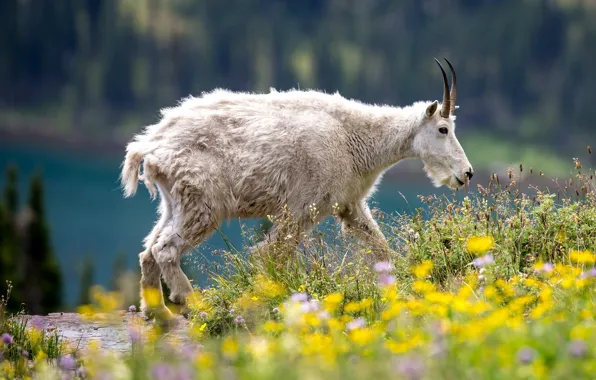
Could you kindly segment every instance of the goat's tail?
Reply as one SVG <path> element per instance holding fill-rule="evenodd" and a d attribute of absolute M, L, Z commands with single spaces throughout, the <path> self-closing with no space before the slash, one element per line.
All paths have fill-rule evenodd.
<path fill-rule="evenodd" d="M 121 179 L 121 183 L 124 190 L 124 196 L 129 197 L 133 196 L 137 190 L 139 178 L 139 170 L 142 162 L 146 155 L 152 152 L 152 146 L 146 142 L 137 140 L 128 144 L 126 151 L 127 151 L 125 159 L 122 165 Z M 154 183 L 149 177 L 149 173 L 145 173 L 145 169 L 142 178 L 152 197 L 156 196 L 156 191 Z"/>

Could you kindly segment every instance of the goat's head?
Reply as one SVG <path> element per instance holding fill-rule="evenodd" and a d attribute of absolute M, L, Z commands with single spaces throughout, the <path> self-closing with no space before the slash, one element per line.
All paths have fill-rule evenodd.
<path fill-rule="evenodd" d="M 469 161 L 455 134 L 455 104 L 457 92 L 456 85 L 456 74 L 450 62 L 446 60 L 451 70 L 452 87 L 450 92 L 446 74 L 440 62 L 435 59 L 442 72 L 444 89 L 443 98 L 440 110 L 438 101 L 434 101 L 426 107 L 422 116 L 422 122 L 415 134 L 412 147 L 414 152 L 423 162 L 425 171 L 435 186 L 445 185 L 455 189 L 461 187 L 472 178 L 474 171 Z"/>

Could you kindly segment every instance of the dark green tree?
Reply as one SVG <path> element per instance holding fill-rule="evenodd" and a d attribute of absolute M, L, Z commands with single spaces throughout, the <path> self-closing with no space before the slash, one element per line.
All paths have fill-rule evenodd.
<path fill-rule="evenodd" d="M 62 280 L 60 268 L 51 248 L 49 230 L 45 217 L 43 193 L 43 184 L 41 174 L 39 172 L 32 176 L 30 184 L 28 208 L 23 211 L 24 237 L 24 247 L 25 269 L 27 276 L 25 291 L 25 302 L 27 309 L 30 313 L 45 313 L 57 310 L 62 304 Z"/>
<path fill-rule="evenodd" d="M 6 169 L 6 184 L 4 190 L 4 201 L 6 209 L 8 219 L 14 221 L 19 207 L 18 186 L 18 167 L 14 164 L 9 164 Z"/>
<path fill-rule="evenodd" d="M 111 276 L 110 286 L 111 290 L 115 291 L 119 290 L 122 277 L 126 271 L 126 255 L 124 252 L 120 252 L 116 258 L 113 263 L 112 278 Z"/>
<path fill-rule="evenodd" d="M 90 303 L 90 290 L 94 283 L 94 267 L 93 260 L 88 256 L 83 262 L 81 267 L 80 284 L 80 288 L 79 305 L 85 305 Z"/>
<path fill-rule="evenodd" d="M 22 287 L 25 281 L 20 259 L 20 242 L 18 237 L 17 224 L 17 211 L 19 206 L 18 185 L 18 170 L 15 164 L 10 164 L 6 170 L 6 181 L 3 193 L 3 199 L 0 205 L 0 294 L 6 295 L 7 289 L 7 285 L 6 281 L 10 281 L 13 286 L 11 296 L 8 301 L 8 308 L 12 311 L 16 311 L 20 306 L 20 301 L 22 298 Z"/>

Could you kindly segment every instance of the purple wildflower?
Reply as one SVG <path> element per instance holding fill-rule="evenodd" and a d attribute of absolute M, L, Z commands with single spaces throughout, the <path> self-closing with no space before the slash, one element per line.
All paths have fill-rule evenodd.
<path fill-rule="evenodd" d="M 21 355 L 22 357 L 27 358 L 29 357 L 29 352 L 26 350 L 22 350 Z"/>
<path fill-rule="evenodd" d="M 536 357 L 536 352 L 533 348 L 529 347 L 526 346 L 519 349 L 517 353 L 517 358 L 520 363 L 525 365 L 531 363 Z"/>
<path fill-rule="evenodd" d="M 389 262 L 382 261 L 384 262 L 377 262 L 374 266 L 374 270 L 378 273 L 389 273 L 392 269 L 393 271 L 393 265 Z"/>
<path fill-rule="evenodd" d="M 207 312 L 204 311 L 200 313 L 199 316 L 202 319 L 206 319 L 208 315 Z"/>
<path fill-rule="evenodd" d="M 235 311 L 234 309 L 230 309 L 229 312 L 230 315 L 234 315 Z"/>
<path fill-rule="evenodd" d="M 396 278 L 394 276 L 386 274 L 381 274 L 379 277 L 379 283 L 383 286 L 388 286 L 393 284 L 396 282 Z"/>
<path fill-rule="evenodd" d="M 60 368 L 65 371 L 70 371 L 75 370 L 77 365 L 76 360 L 72 357 L 73 356 L 69 354 L 64 356 L 60 357 L 58 364 L 59 368 Z"/>
<path fill-rule="evenodd" d="M 481 268 L 485 266 L 490 265 L 494 263 L 494 258 L 492 254 L 487 254 L 487 255 L 480 257 L 477 258 L 473 260 L 473 265 L 477 267 L 477 268 Z"/>
<path fill-rule="evenodd" d="M 346 329 L 349 331 L 365 327 L 366 323 L 364 319 L 361 317 L 347 323 L 346 325 Z"/>
<path fill-rule="evenodd" d="M 293 293 L 291 297 L 291 301 L 296 302 L 306 302 L 308 299 L 308 295 L 305 293 Z"/>
<path fill-rule="evenodd" d="M 596 267 L 593 268 L 586 272 L 584 272 L 580 275 L 580 279 L 592 278 L 596 277 Z"/>
<path fill-rule="evenodd" d="M 536 272 L 541 273 L 549 273 L 553 271 L 554 270 L 554 266 L 552 263 L 548 262 L 544 264 L 543 264 L 542 268 L 536 270 Z"/>
<path fill-rule="evenodd" d="M 136 311 L 137 310 L 135 305 L 130 305 L 128 309 L 129 312 L 131 313 L 135 313 Z"/>
<path fill-rule="evenodd" d="M 240 315 L 239 315 L 234 319 L 234 323 L 239 324 L 237 325 L 244 324 L 245 324 L 245 322 L 244 318 Z"/>
<path fill-rule="evenodd" d="M 568 350 L 571 355 L 572 356 L 576 358 L 581 358 L 585 356 L 587 352 L 588 348 L 586 342 L 583 340 L 572 340 L 568 346 Z"/>
<path fill-rule="evenodd" d="M 316 300 L 312 299 L 310 301 L 306 302 L 303 303 L 303 308 L 305 312 L 315 312 L 319 310 L 320 308 L 320 302 Z"/>
<path fill-rule="evenodd" d="M 276 307 L 272 309 L 272 311 L 274 314 L 278 314 L 280 311 L 278 307 Z"/>
<path fill-rule="evenodd" d="M 175 380 L 191 380 L 195 378 L 192 369 L 187 366 L 179 367 L 175 374 L 174 377 Z"/>
<path fill-rule="evenodd" d="M 136 327 L 130 327 L 128 330 L 130 339 L 132 343 L 137 343 L 141 341 L 142 339 L 142 335 L 140 330 Z"/>
<path fill-rule="evenodd" d="M 158 363 L 154 365 L 153 366 L 151 370 L 152 377 L 157 380 L 163 380 L 170 379 L 172 378 L 174 374 L 174 370 L 173 369 L 169 364 L 165 363 Z"/>
<path fill-rule="evenodd" d="M 9 345 L 14 343 L 14 339 L 13 338 L 10 334 L 6 333 L 5 332 L 2 336 L 2 343 L 6 345 Z"/>
<path fill-rule="evenodd" d="M 406 379 L 413 380 L 417 380 L 423 378 L 425 368 L 424 364 L 420 359 L 412 357 L 407 357 L 396 360 L 395 364 L 396 370 L 400 376 Z"/>
<path fill-rule="evenodd" d="M 548 262 L 549 263 L 545 263 L 542 269 L 545 272 L 552 272 L 554 269 L 554 265 L 552 263 Z"/>

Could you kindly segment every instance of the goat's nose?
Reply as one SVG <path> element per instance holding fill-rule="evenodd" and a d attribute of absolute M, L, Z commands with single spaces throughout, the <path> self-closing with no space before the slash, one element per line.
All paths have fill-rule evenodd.
<path fill-rule="evenodd" d="M 473 170 L 471 169 L 469 169 L 465 174 L 469 180 L 471 180 L 474 174 Z"/>

